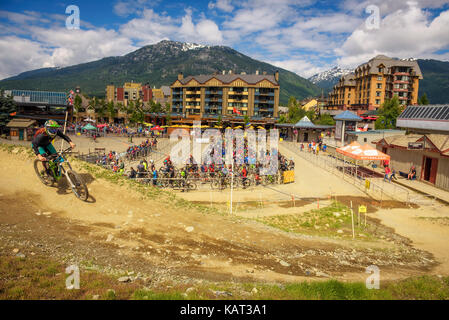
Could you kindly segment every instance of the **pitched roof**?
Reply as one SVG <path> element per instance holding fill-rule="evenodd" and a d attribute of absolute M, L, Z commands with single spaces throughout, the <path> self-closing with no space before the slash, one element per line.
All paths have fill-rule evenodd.
<path fill-rule="evenodd" d="M 275 80 L 275 76 L 271 75 L 243 74 L 224 74 L 226 75 L 220 74 L 216 75 L 210 74 L 212 75 L 204 75 L 188 76 L 180 80 L 179 80 L 183 85 L 187 84 L 190 80 L 194 79 L 200 83 L 203 84 L 210 80 L 210 79 L 214 78 L 222 82 L 227 84 L 232 82 L 237 79 L 240 79 L 244 81 L 249 84 L 256 84 L 263 80 L 267 80 L 276 85 L 280 84 Z"/>
<path fill-rule="evenodd" d="M 314 128 L 315 126 L 310 119 L 306 116 L 300 120 L 300 121 L 295 124 L 295 127 L 304 128 Z"/>
<path fill-rule="evenodd" d="M 387 68 L 396 67 L 411 67 L 416 74 L 420 79 L 424 79 L 422 73 L 418 63 L 414 59 L 413 61 L 407 60 L 401 60 L 388 57 L 384 55 L 378 55 L 367 62 L 357 67 L 356 69 L 360 68 L 369 67 L 369 74 L 378 74 L 378 66 L 382 64 Z"/>
<path fill-rule="evenodd" d="M 361 118 L 355 114 L 347 110 L 339 114 L 334 117 L 334 120 L 338 120 L 353 121 L 360 121 L 363 119 Z"/>
<path fill-rule="evenodd" d="M 13 128 L 27 128 L 31 126 L 37 122 L 35 120 L 25 119 L 12 119 L 6 126 L 6 127 Z"/>

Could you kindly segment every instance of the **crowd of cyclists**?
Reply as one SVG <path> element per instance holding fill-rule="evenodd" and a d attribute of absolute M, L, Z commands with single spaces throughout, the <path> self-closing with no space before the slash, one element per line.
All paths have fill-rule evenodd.
<path fill-rule="evenodd" d="M 161 167 L 157 168 L 154 160 L 146 160 L 157 147 L 157 138 L 144 140 L 140 145 L 132 145 L 122 154 L 112 151 L 102 156 L 97 160 L 97 164 L 143 183 L 150 183 L 155 186 L 185 190 L 196 189 L 199 184 L 210 184 L 212 189 L 224 189 L 230 187 L 231 183 L 237 188 L 246 188 L 252 185 L 283 184 L 283 172 L 293 170 L 295 166 L 293 159 L 288 159 L 276 150 L 259 150 L 259 158 L 256 162 L 255 152 L 251 158 L 247 139 L 244 139 L 244 144 L 241 150 L 236 151 L 236 144 L 234 140 L 233 157 L 234 164 L 225 164 L 226 154 L 226 142 L 223 142 L 222 148 L 221 161 L 197 163 L 191 154 L 183 166 L 175 165 L 169 155 L 164 159 Z M 127 170 L 125 160 L 131 161 L 141 159 L 137 166 L 132 166 Z M 214 148 L 210 152 L 210 159 L 217 159 Z"/>

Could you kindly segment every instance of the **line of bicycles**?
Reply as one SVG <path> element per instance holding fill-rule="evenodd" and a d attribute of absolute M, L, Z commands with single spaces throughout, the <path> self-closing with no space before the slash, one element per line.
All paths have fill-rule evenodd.
<path fill-rule="evenodd" d="M 205 186 L 209 185 L 212 190 L 223 190 L 231 187 L 231 183 L 235 189 L 245 189 L 254 186 L 264 186 L 284 183 L 282 181 L 282 175 L 279 173 L 275 175 L 265 175 L 261 176 L 251 175 L 245 178 L 237 175 L 233 178 L 230 176 L 220 176 L 198 175 L 192 174 L 185 178 L 178 176 L 172 178 L 167 175 L 164 175 L 155 179 L 151 178 L 151 173 L 141 173 L 134 179 L 145 184 L 152 184 L 158 187 L 176 190 L 185 190 L 183 191 L 197 190 L 199 186 Z"/>

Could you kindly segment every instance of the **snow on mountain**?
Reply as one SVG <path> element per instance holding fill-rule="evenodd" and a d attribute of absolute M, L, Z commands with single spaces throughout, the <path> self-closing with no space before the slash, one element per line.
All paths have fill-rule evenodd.
<path fill-rule="evenodd" d="M 200 48 L 209 48 L 210 46 L 203 45 L 192 43 L 183 43 L 182 45 L 182 49 L 180 50 L 185 51 L 192 50 Z"/>
<path fill-rule="evenodd" d="M 351 69 L 345 69 L 338 67 L 334 67 L 333 69 L 329 70 L 316 74 L 308 79 L 310 81 L 315 84 L 318 84 L 322 82 L 326 82 L 328 81 L 332 82 L 339 79 L 343 76 L 353 72 L 353 70 Z"/>

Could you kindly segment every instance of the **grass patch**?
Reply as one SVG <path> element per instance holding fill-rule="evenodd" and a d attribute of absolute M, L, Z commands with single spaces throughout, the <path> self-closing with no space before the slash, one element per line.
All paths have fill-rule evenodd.
<path fill-rule="evenodd" d="M 326 236 L 334 236 L 339 235 L 345 237 L 352 237 L 352 227 L 351 212 L 349 208 L 341 203 L 334 201 L 329 206 L 299 214 L 282 215 L 265 217 L 256 220 L 270 226 L 289 232 L 308 234 L 315 234 Z M 354 212 L 354 217 L 355 231 L 358 237 L 363 237 L 367 239 L 372 239 L 373 237 L 369 230 L 363 227 L 363 221 L 361 221 L 361 226 L 358 228 L 357 214 Z M 337 232 L 341 230 L 342 234 Z"/>
<path fill-rule="evenodd" d="M 362 282 L 348 283 L 335 280 L 293 283 L 284 285 L 252 283 L 205 283 L 195 286 L 186 294 L 186 284 L 165 283 L 153 288 L 146 288 L 138 281 L 127 283 L 119 283 L 116 277 L 103 274 L 97 271 L 80 269 L 80 290 L 68 290 L 65 286 L 66 277 L 64 265 L 47 258 L 35 256 L 22 259 L 12 256 L 2 255 L 0 265 L 0 300 L 43 299 L 64 299 L 89 300 L 96 296 L 100 299 L 117 300 L 232 300 L 375 300 L 383 299 L 418 300 L 449 300 L 449 277 L 421 276 L 395 282 L 381 283 L 380 290 L 368 290 Z"/>

